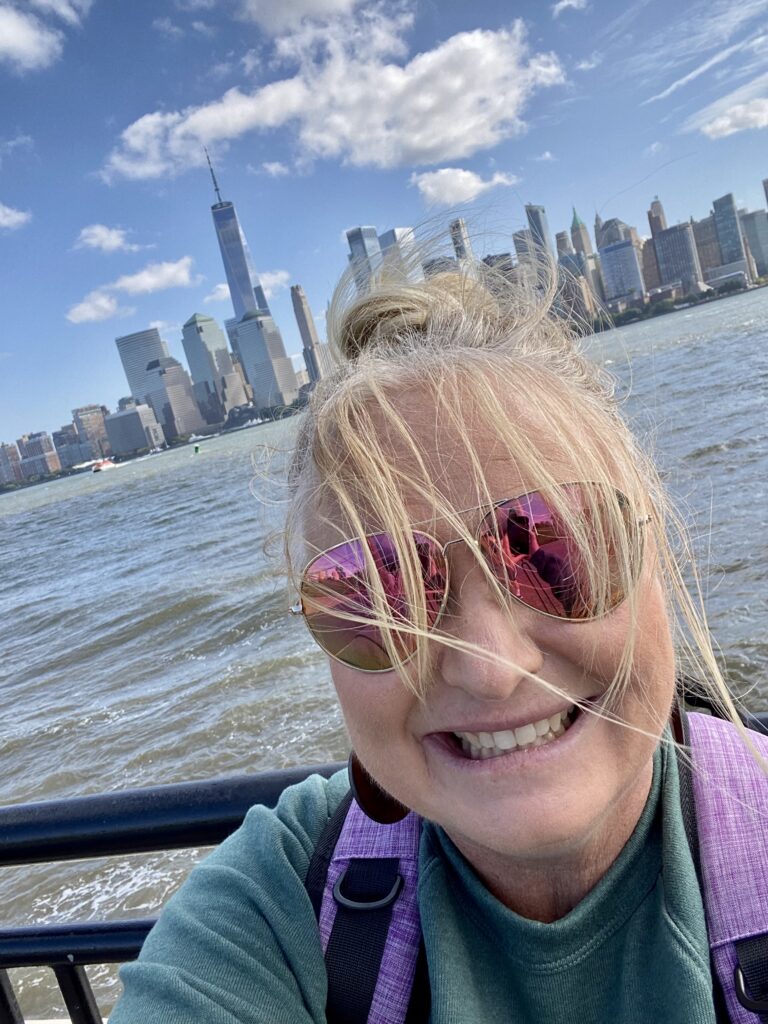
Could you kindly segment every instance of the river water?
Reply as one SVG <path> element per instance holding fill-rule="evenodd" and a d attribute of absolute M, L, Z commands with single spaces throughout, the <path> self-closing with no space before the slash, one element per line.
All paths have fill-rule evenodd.
<path fill-rule="evenodd" d="M 187 446 L 103 473 L 80 475 L 0 497 L 0 679 L 4 708 L 0 754 L 0 803 L 5 804 L 210 777 L 345 757 L 346 740 L 324 662 L 301 623 L 286 615 L 290 599 L 276 561 L 266 556 L 263 544 L 280 525 L 284 510 L 253 459 L 260 448 L 276 449 L 268 475 L 279 475 L 283 451 L 289 446 L 297 422 L 289 420 L 209 440 L 197 455 Z M 657 454 L 670 487 L 685 509 L 701 561 L 710 623 L 734 688 L 755 708 L 768 708 L 768 288 L 596 336 L 588 345 L 592 357 L 604 363 L 619 378 L 626 415 Z M 20 925 L 36 921 L 149 916 L 179 883 L 197 856 L 193 851 L 168 853 L 0 872 L 1 924 Z M 45 970 L 12 972 L 29 1016 L 64 1016 L 63 1005 Z M 106 1010 L 117 992 L 113 969 L 88 969 Z"/>

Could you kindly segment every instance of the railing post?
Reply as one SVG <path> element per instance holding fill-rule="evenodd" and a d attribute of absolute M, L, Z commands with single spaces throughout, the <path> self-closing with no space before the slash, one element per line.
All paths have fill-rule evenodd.
<path fill-rule="evenodd" d="M 53 969 L 68 1011 L 73 1024 L 104 1024 L 84 968 L 79 965 L 55 965 Z"/>
<path fill-rule="evenodd" d="M 0 968 L 0 1024 L 24 1024 L 24 1020 L 18 1003 L 7 971 Z"/>

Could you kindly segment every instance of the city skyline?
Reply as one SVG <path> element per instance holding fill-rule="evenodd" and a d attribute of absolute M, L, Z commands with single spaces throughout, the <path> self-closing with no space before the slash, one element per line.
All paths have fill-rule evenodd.
<path fill-rule="evenodd" d="M 573 205 L 590 228 L 596 209 L 605 221 L 619 216 L 646 236 L 645 210 L 653 195 L 660 194 L 669 224 L 707 216 L 713 198 L 733 191 L 737 206 L 763 207 L 767 47 L 759 31 L 768 4 L 754 0 L 739 6 L 695 0 L 680 11 L 654 0 L 519 4 L 511 18 L 508 5 L 492 2 L 436 8 L 415 1 L 387 12 L 377 4 L 310 0 L 300 8 L 318 19 L 299 23 L 273 0 L 255 6 L 207 0 L 193 12 L 188 0 L 139 1 L 129 9 L 100 0 L 76 0 L 68 22 L 56 15 L 57 4 L 29 4 L 27 45 L 9 35 L 0 46 L 1 101 L 5 127 L 0 135 L 0 251 L 6 268 L 6 331 L 0 345 L 0 438 L 59 428 L 71 408 L 98 402 L 114 407 L 125 391 L 113 338 L 157 326 L 175 359 L 183 359 L 180 328 L 194 311 L 223 322 L 229 302 L 210 220 L 211 183 L 202 146 L 208 145 L 224 198 L 234 200 L 250 241 L 254 264 L 290 356 L 300 356 L 303 347 L 292 311 L 289 286 L 301 283 L 323 340 L 322 310 L 346 262 L 346 228 L 373 224 L 379 234 L 398 224 L 420 225 L 436 214 L 467 217 L 473 236 L 489 236 L 485 252 L 510 250 L 512 233 L 527 226 L 525 203 L 544 205 L 552 233 L 568 229 Z M 434 100 L 426 116 L 409 103 L 395 105 L 391 82 L 408 95 L 424 89 Z M 364 104 L 347 108 L 345 94 L 363 95 L 367 81 L 376 87 Z M 461 106 L 451 106 L 457 75 L 465 84 Z M 345 90 L 323 90 L 331 81 L 345 81 Z M 77 120 L 72 116 L 72 91 L 78 95 Z M 479 53 L 485 74 L 472 72 Z"/>

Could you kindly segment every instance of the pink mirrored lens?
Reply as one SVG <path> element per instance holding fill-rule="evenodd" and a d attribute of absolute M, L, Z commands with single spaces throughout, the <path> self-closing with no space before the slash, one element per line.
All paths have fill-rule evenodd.
<path fill-rule="evenodd" d="M 479 540 L 497 576 L 515 598 L 534 609 L 557 617 L 569 619 L 585 619 L 594 616 L 596 608 L 588 577 L 578 550 L 559 516 L 538 491 L 501 503 L 484 521 L 479 532 Z M 594 517 L 594 504 L 586 500 L 581 485 L 563 485 L 563 492 L 582 516 Z M 624 599 L 624 591 L 616 588 L 611 596 L 612 608 Z M 627 503 L 623 496 L 617 496 L 617 500 Z"/>
<path fill-rule="evenodd" d="M 318 556 L 305 571 L 301 593 L 306 620 L 315 639 L 326 652 L 348 665 L 367 671 L 386 670 L 392 664 L 377 623 L 364 544 L 371 556 L 393 618 L 408 622 L 410 617 L 398 555 L 393 539 L 388 534 L 375 534 L 360 540 L 346 542 Z M 439 546 L 425 534 L 413 533 L 413 539 L 421 566 L 426 598 L 428 627 L 434 625 L 442 607 L 446 586 L 445 557 Z M 406 634 L 399 634 L 404 658 L 413 652 L 415 642 Z M 364 621 L 350 621 L 351 616 Z"/>

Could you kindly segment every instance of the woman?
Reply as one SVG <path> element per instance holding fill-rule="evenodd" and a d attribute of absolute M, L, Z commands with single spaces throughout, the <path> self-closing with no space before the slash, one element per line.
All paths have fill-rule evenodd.
<path fill-rule="evenodd" d="M 658 475 L 620 418 L 608 378 L 584 359 L 561 321 L 548 313 L 549 300 L 518 294 L 494 272 L 480 268 L 415 284 L 382 282 L 349 305 L 338 295 L 328 324 L 343 365 L 316 390 L 301 430 L 290 476 L 292 495 L 286 533 L 290 572 L 308 628 L 327 655 L 355 755 L 356 776 L 422 819 L 416 892 L 433 1024 L 512 1021 L 710 1024 L 717 1020 L 705 912 L 680 808 L 679 776 L 670 721 L 680 669 L 692 670 L 737 720 L 701 622 L 683 585 L 666 537 L 672 523 Z M 348 787 L 345 776 L 326 782 L 315 777 L 287 792 L 275 812 L 256 807 L 238 833 L 198 867 L 164 912 L 138 963 L 123 969 L 126 993 L 111 1022 L 325 1022 L 328 982 L 320 935 L 305 883 L 313 854 Z"/>

